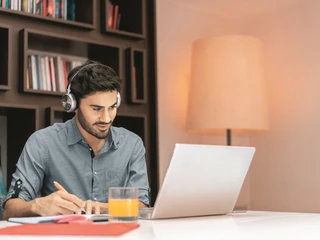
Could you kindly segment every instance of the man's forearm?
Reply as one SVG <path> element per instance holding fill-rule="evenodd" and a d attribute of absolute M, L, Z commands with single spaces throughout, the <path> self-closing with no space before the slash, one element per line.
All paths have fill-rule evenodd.
<path fill-rule="evenodd" d="M 33 207 L 33 202 L 36 200 L 28 201 L 28 202 L 19 198 L 14 198 L 16 199 L 10 199 L 6 202 L 4 211 L 3 220 L 7 220 L 11 217 L 19 217 L 36 216 L 32 207 Z"/>

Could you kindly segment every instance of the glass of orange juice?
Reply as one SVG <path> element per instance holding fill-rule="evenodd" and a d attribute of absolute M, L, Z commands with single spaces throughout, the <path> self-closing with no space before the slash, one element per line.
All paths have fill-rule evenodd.
<path fill-rule="evenodd" d="M 109 216 L 109 222 L 126 223 L 133 223 L 137 222 L 139 209 L 138 196 L 138 188 L 130 187 L 110 187 L 109 190 L 108 208 Z"/>

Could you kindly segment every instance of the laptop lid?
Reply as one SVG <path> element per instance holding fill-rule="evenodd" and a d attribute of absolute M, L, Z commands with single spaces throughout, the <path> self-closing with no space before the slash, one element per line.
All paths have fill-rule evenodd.
<path fill-rule="evenodd" d="M 162 185 L 158 194 L 151 217 L 153 219 L 211 215 L 224 214 L 232 212 L 247 173 L 255 151 L 254 147 L 221 146 L 213 145 L 184 144 L 176 144 L 173 154 Z"/>

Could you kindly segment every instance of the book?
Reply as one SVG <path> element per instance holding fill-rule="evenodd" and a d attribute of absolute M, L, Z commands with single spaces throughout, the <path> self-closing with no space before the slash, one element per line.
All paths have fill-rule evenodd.
<path fill-rule="evenodd" d="M 109 0 L 107 3 L 108 14 L 107 21 L 107 26 L 110 28 L 112 28 L 113 24 L 113 12 L 114 6 Z"/>
<path fill-rule="evenodd" d="M 110 214 L 88 214 L 78 215 L 75 214 L 71 215 L 62 215 L 48 216 L 42 217 L 44 216 L 32 217 L 25 217 L 9 218 L 8 221 L 11 222 L 25 224 L 31 224 L 50 223 L 67 223 L 71 222 L 80 221 L 90 220 L 94 222 L 103 221 L 108 221 L 109 215 Z"/>
<path fill-rule="evenodd" d="M 113 20 L 112 25 L 113 23 L 112 28 L 115 29 L 116 29 L 118 16 L 119 12 L 119 5 L 115 5 L 114 7 Z"/>

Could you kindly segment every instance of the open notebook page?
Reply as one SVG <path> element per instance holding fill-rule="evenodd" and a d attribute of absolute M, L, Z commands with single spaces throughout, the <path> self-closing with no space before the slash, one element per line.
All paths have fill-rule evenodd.
<path fill-rule="evenodd" d="M 109 214 L 85 214 L 83 215 L 61 215 L 51 216 L 41 217 L 43 216 L 35 217 L 27 217 L 13 218 L 9 218 L 9 222 L 21 223 L 28 224 L 33 224 L 42 223 L 55 222 L 59 220 L 65 220 L 70 222 L 72 221 L 83 220 L 102 221 L 108 221 Z"/>

